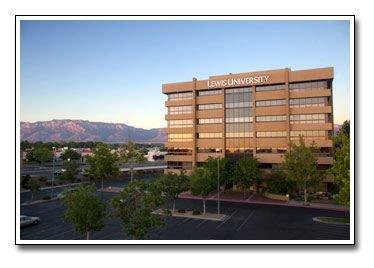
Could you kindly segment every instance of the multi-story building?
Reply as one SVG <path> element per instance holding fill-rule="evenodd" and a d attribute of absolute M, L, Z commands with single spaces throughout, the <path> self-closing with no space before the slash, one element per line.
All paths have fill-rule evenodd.
<path fill-rule="evenodd" d="M 162 92 L 167 95 L 168 99 L 165 104 L 168 110 L 166 117 L 168 138 L 166 145 L 168 152 L 166 159 L 169 171 L 177 172 L 181 169 L 192 170 L 194 166 L 201 166 L 209 156 L 236 158 L 244 154 L 251 154 L 258 159 L 264 169 L 278 168 L 283 161 L 282 156 L 289 147 L 290 141 L 298 141 L 299 135 L 303 135 L 307 143 L 314 141 L 319 150 L 317 154 L 318 164 L 321 169 L 327 169 L 332 163 L 333 108 L 332 93 L 333 68 L 324 68 L 293 71 L 287 68 L 283 69 L 233 74 L 212 76 L 207 80 L 198 80 L 194 78 L 189 82 L 168 83 L 162 85 Z"/>

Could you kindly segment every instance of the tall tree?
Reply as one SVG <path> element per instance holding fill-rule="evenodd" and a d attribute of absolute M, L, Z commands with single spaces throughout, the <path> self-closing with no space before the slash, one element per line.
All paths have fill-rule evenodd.
<path fill-rule="evenodd" d="M 63 167 L 65 170 L 59 177 L 58 176 L 59 180 L 68 182 L 69 184 L 69 185 L 75 181 L 75 177 L 78 172 L 78 165 L 75 160 L 71 160 L 69 159 L 65 161 L 64 160 Z"/>
<path fill-rule="evenodd" d="M 206 199 L 210 192 L 212 192 L 215 188 L 215 180 L 212 180 L 213 177 L 211 173 L 206 169 L 200 168 L 196 168 L 193 172 L 190 177 L 190 189 L 193 195 L 200 196 L 202 197 L 203 205 L 203 212 L 205 215 L 206 211 Z"/>
<path fill-rule="evenodd" d="M 145 161 L 144 154 L 143 150 L 138 150 L 135 145 L 132 141 L 127 141 L 122 147 L 121 145 L 120 151 L 119 158 L 121 162 L 128 164 L 130 164 L 131 180 L 132 182 L 133 180 L 133 169 L 134 169 L 133 165 L 138 163 L 142 163 Z"/>
<path fill-rule="evenodd" d="M 338 194 L 334 195 L 334 198 L 337 202 L 346 206 L 349 206 L 350 202 L 350 144 L 349 139 L 344 133 L 340 135 L 342 143 L 335 153 L 335 157 L 333 165 L 330 170 L 334 178 L 334 182 L 338 188 Z"/>
<path fill-rule="evenodd" d="M 259 163 L 258 163 L 257 159 L 251 156 L 244 156 L 238 160 L 234 168 L 234 182 L 239 188 L 243 189 L 243 194 L 245 199 L 246 197 L 246 193 L 249 188 L 256 183 L 257 183 L 260 177 Z"/>
<path fill-rule="evenodd" d="M 287 178 L 293 181 L 297 184 L 298 188 L 304 190 L 304 199 L 305 205 L 307 202 L 307 192 L 309 188 L 319 183 L 322 178 L 322 174 L 317 171 L 318 163 L 317 165 L 317 160 L 313 154 L 315 150 L 314 144 L 311 144 L 311 146 L 307 147 L 304 140 L 301 135 L 299 139 L 299 144 L 292 142 L 290 144 L 290 148 L 284 155 L 284 166 L 287 173 Z"/>
<path fill-rule="evenodd" d="M 25 189 L 29 189 L 31 192 L 31 201 L 35 200 L 34 199 L 35 192 L 36 194 L 40 189 L 41 185 L 39 181 L 33 178 L 32 178 L 30 179 L 29 179 L 25 186 L 26 186 Z"/>
<path fill-rule="evenodd" d="M 117 163 L 118 158 L 116 154 L 112 154 L 107 144 L 98 143 L 93 151 L 93 155 L 87 157 L 87 163 L 89 164 L 89 168 L 87 170 L 88 174 L 95 179 L 101 179 L 101 190 L 103 190 L 104 179 L 106 179 L 111 176 L 117 175 L 119 172 L 119 168 L 116 163 Z"/>
<path fill-rule="evenodd" d="M 163 227 L 164 223 L 159 215 L 152 213 L 157 207 L 164 203 L 164 199 L 155 184 L 142 181 L 135 180 L 127 185 L 118 196 L 112 198 L 112 205 L 116 215 L 121 219 L 123 227 L 123 232 L 134 239 L 145 239 L 149 230 L 156 227 Z"/>
<path fill-rule="evenodd" d="M 41 146 L 37 146 L 39 147 L 34 147 L 27 155 L 26 157 L 28 162 L 37 162 L 41 164 L 41 166 L 44 162 L 48 161 L 51 161 L 53 157 L 53 154 L 51 149 Z"/>
<path fill-rule="evenodd" d="M 74 150 L 69 148 L 70 149 L 68 149 L 63 152 L 62 152 L 60 157 L 64 160 L 69 160 L 67 159 L 74 160 L 80 160 L 81 158 L 81 154 L 78 152 Z"/>
<path fill-rule="evenodd" d="M 230 164 L 231 164 L 227 158 L 222 158 L 218 159 L 218 158 L 209 157 L 206 162 L 203 168 L 207 170 L 212 177 L 212 180 L 217 180 L 218 176 L 218 165 L 219 167 L 219 174 L 220 186 L 224 186 L 226 188 L 233 183 L 233 174 L 232 169 Z"/>
<path fill-rule="evenodd" d="M 82 235 L 86 235 L 87 241 L 90 237 L 90 233 L 94 231 L 100 231 L 104 226 L 104 221 L 107 216 L 106 205 L 100 200 L 96 194 L 96 188 L 92 185 L 87 185 L 85 186 L 81 186 L 75 187 L 76 191 L 69 191 L 65 188 L 64 197 L 61 201 L 66 208 L 63 216 L 64 220 L 73 224 L 76 231 Z"/>
<path fill-rule="evenodd" d="M 158 183 L 162 192 L 166 197 L 168 199 L 173 201 L 173 206 L 172 210 L 174 213 L 175 209 L 175 203 L 181 193 L 188 190 L 189 188 L 189 182 L 188 177 L 184 174 L 186 173 L 182 172 L 180 174 L 170 173 L 170 172 L 166 174 L 162 174 L 160 178 L 157 179 L 156 183 Z"/>

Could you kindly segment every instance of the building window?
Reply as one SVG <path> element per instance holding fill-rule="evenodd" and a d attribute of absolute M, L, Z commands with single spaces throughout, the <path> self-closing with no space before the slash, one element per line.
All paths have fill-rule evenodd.
<path fill-rule="evenodd" d="M 202 119 L 198 119 L 198 124 L 217 124 L 222 123 L 222 118 L 206 118 Z"/>
<path fill-rule="evenodd" d="M 286 121 L 286 115 L 275 115 L 271 116 L 257 116 L 256 118 L 256 122 L 265 122 L 282 121 Z"/>
<path fill-rule="evenodd" d="M 285 88 L 285 84 L 279 84 L 275 85 L 270 85 L 260 86 L 256 86 L 256 91 L 263 91 L 280 90 L 284 90 Z"/>
<path fill-rule="evenodd" d="M 205 110 L 218 109 L 222 109 L 222 104 L 200 104 L 202 105 L 198 105 L 198 110 Z"/>
<path fill-rule="evenodd" d="M 180 128 L 193 127 L 193 120 L 191 119 L 187 119 L 185 120 L 169 120 L 168 123 L 168 127 L 171 128 Z"/>
<path fill-rule="evenodd" d="M 311 90 L 316 89 L 327 89 L 328 87 L 328 82 L 326 81 L 311 81 L 313 82 L 309 82 L 291 83 L 289 86 L 290 91 Z"/>
<path fill-rule="evenodd" d="M 193 110 L 193 106 L 187 105 L 189 106 L 182 106 L 168 107 L 168 114 L 191 114 Z"/>
<path fill-rule="evenodd" d="M 191 155 L 192 153 L 192 149 L 190 148 L 178 148 L 170 147 L 172 148 L 168 148 L 167 153 L 169 155 Z"/>
<path fill-rule="evenodd" d="M 222 90 L 220 89 L 216 90 L 208 90 L 198 91 L 198 96 L 205 96 L 216 95 L 220 95 L 222 94 Z"/>
<path fill-rule="evenodd" d="M 300 130 L 296 131 L 290 131 L 291 140 L 298 140 L 299 138 L 299 136 L 303 136 L 303 138 L 307 140 L 320 139 L 325 139 L 326 137 L 326 131 L 324 130 Z"/>
<path fill-rule="evenodd" d="M 210 133 L 197 133 L 197 138 L 222 138 L 222 133 L 217 132 L 214 132 Z"/>
<path fill-rule="evenodd" d="M 197 153 L 222 153 L 222 148 L 203 148 L 197 147 Z"/>
<path fill-rule="evenodd" d="M 308 107 L 321 107 L 326 106 L 327 101 L 327 97 L 316 97 L 312 98 L 303 98 L 291 99 L 289 100 L 290 104 L 290 107 L 295 108 L 295 107 L 299 108 Z"/>
<path fill-rule="evenodd" d="M 252 89 L 250 88 L 230 88 L 232 89 L 227 89 L 225 90 L 226 94 L 235 93 L 247 93 L 252 91 Z"/>
<path fill-rule="evenodd" d="M 253 137 L 252 126 L 252 124 L 244 123 L 236 123 L 234 124 L 226 124 L 226 138 L 234 138 L 249 137 Z"/>
<path fill-rule="evenodd" d="M 284 99 L 279 99 L 275 100 L 270 100 L 256 101 L 256 107 L 260 107 L 273 106 L 279 106 L 286 105 L 286 100 Z"/>
<path fill-rule="evenodd" d="M 188 141 L 192 141 L 193 139 L 193 134 L 191 133 L 172 133 L 168 134 L 168 141 L 171 142 L 175 142 Z"/>
<path fill-rule="evenodd" d="M 315 123 L 326 123 L 327 114 L 299 114 L 297 115 L 290 115 L 290 123 L 293 124 L 303 124 L 308 123 L 306 124 Z"/>
<path fill-rule="evenodd" d="M 262 132 L 257 132 L 257 137 L 265 138 L 270 137 L 285 137 L 287 136 L 287 132 L 285 131 L 264 131 Z"/>
<path fill-rule="evenodd" d="M 192 169 L 192 162 L 181 162 L 173 161 L 169 161 L 167 162 L 168 168 L 173 169 Z"/>
<path fill-rule="evenodd" d="M 193 93 L 191 92 L 183 92 L 181 93 L 174 93 L 168 94 L 168 99 L 169 101 L 176 100 L 183 100 L 192 99 L 193 97 Z"/>

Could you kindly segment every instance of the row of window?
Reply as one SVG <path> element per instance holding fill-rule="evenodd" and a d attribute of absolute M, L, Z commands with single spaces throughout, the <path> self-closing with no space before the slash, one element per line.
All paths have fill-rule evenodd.
<path fill-rule="evenodd" d="M 253 106 L 253 102 L 237 102 L 233 103 L 226 103 L 226 108 L 238 108 L 247 107 L 251 107 Z"/>
<path fill-rule="evenodd" d="M 193 139 L 193 134 L 191 133 L 170 133 L 172 134 L 168 134 L 168 141 L 171 142 L 190 141 L 194 140 Z"/>
<path fill-rule="evenodd" d="M 260 86 L 256 86 L 256 91 L 264 91 L 277 90 L 281 90 L 285 89 L 285 84 L 280 84 L 276 85 L 272 85 Z"/>
<path fill-rule="evenodd" d="M 193 125 L 193 120 L 191 119 L 185 119 L 181 120 L 169 120 L 168 122 L 168 126 L 171 128 L 177 128 L 192 127 Z"/>
<path fill-rule="evenodd" d="M 222 118 L 206 118 L 202 119 L 198 119 L 198 124 L 215 124 L 222 123 Z"/>
<path fill-rule="evenodd" d="M 306 98 L 290 99 L 290 107 L 309 107 L 324 106 L 327 101 L 327 98 L 325 97 L 315 97 L 313 98 Z"/>
<path fill-rule="evenodd" d="M 222 138 L 222 133 L 220 132 L 213 132 L 209 133 L 197 133 L 197 138 Z"/>
<path fill-rule="evenodd" d="M 290 115 L 290 123 L 292 124 L 296 123 L 300 124 L 309 123 L 325 123 L 326 121 L 326 115 L 324 114 L 300 114 L 298 115 Z"/>
<path fill-rule="evenodd" d="M 246 92 L 242 93 L 226 93 L 225 103 L 240 102 L 249 102 L 251 99 L 251 93 L 249 92 Z"/>
<path fill-rule="evenodd" d="M 256 119 L 257 122 L 263 122 L 280 121 L 286 121 L 286 115 L 274 115 L 270 116 L 257 116 Z"/>
<path fill-rule="evenodd" d="M 222 153 L 222 148 L 204 148 L 198 147 L 196 148 L 198 153 Z"/>
<path fill-rule="evenodd" d="M 271 106 L 275 106 L 286 105 L 286 100 L 284 99 L 279 99 L 277 100 L 270 100 L 256 101 L 256 107 Z"/>
<path fill-rule="evenodd" d="M 226 118 L 226 123 L 238 123 L 249 122 L 253 122 L 253 117 L 235 117 L 233 118 Z"/>
<path fill-rule="evenodd" d="M 220 103 L 218 104 L 204 104 L 198 105 L 198 110 L 205 110 L 218 109 L 222 109 L 222 104 Z"/>
<path fill-rule="evenodd" d="M 182 106 L 168 107 L 168 114 L 188 114 L 192 113 L 193 109 L 193 106 L 189 105 L 187 106 Z"/>
<path fill-rule="evenodd" d="M 287 136 L 287 132 L 285 131 L 259 131 L 261 132 L 256 132 L 257 137 L 285 137 Z"/>
<path fill-rule="evenodd" d="M 316 81 L 312 82 L 308 82 L 292 83 L 289 86 L 290 90 L 307 90 L 311 89 L 320 88 L 326 89 L 328 88 L 328 84 L 327 81 Z"/>
<path fill-rule="evenodd" d="M 232 88 L 230 89 L 226 89 L 226 94 L 235 93 L 244 93 L 251 92 L 251 88 Z"/>
<path fill-rule="evenodd" d="M 290 136 L 293 137 L 297 137 L 301 135 L 305 137 L 325 137 L 326 133 L 326 131 L 324 130 L 299 130 L 297 131 L 290 131 Z"/>
<path fill-rule="evenodd" d="M 248 117 L 252 115 L 253 113 L 253 108 L 233 108 L 229 109 L 226 109 L 226 118 L 244 117 Z"/>
<path fill-rule="evenodd" d="M 238 138 L 253 137 L 253 132 L 229 132 L 231 133 L 226 133 L 226 138 Z"/>
<path fill-rule="evenodd" d="M 184 92 L 182 93 L 176 93 L 168 94 L 168 100 L 181 100 L 192 99 L 193 97 L 193 93 L 191 92 Z"/>
<path fill-rule="evenodd" d="M 222 94 L 222 90 L 220 89 L 216 90 L 210 90 L 198 91 L 198 96 L 203 96 L 218 95 Z"/>
<path fill-rule="evenodd" d="M 259 148 L 259 147 L 256 149 L 256 153 L 284 153 L 288 150 L 285 148 Z"/>

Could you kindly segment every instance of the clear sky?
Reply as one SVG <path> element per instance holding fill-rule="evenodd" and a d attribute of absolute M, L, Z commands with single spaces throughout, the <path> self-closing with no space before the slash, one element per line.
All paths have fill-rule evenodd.
<path fill-rule="evenodd" d="M 164 103 L 167 97 L 161 93 L 161 84 L 171 82 L 189 81 L 194 77 L 205 80 L 211 75 L 282 68 L 303 69 L 334 66 L 334 109 L 335 123 L 341 123 L 349 117 L 349 21 L 247 21 L 238 21 L 21 21 L 21 120 L 31 122 L 58 119 L 81 119 L 93 121 L 124 123 L 137 127 L 147 128 L 166 127 Z"/>

